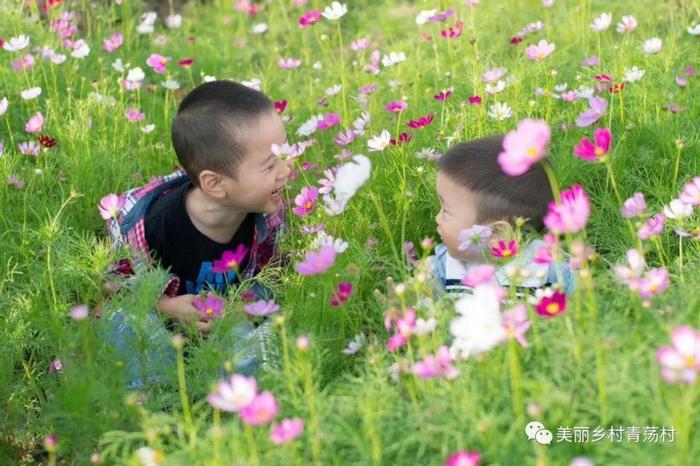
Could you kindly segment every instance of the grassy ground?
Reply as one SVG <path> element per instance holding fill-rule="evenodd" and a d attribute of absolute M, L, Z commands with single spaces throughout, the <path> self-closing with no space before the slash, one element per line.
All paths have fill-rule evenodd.
<path fill-rule="evenodd" d="M 674 81 L 689 66 L 700 67 L 699 38 L 685 30 L 700 21 L 700 10 L 694 2 L 610 1 L 556 2 L 550 9 L 533 0 L 487 1 L 473 8 L 458 2 L 349 2 L 346 16 L 300 29 L 297 21 L 305 11 L 328 6 L 313 0 L 303 7 L 274 0 L 253 18 L 222 1 L 187 7 L 181 28 L 166 29 L 159 18 L 152 34 L 138 34 L 141 3 L 124 0 L 123 5 L 67 1 L 49 13 L 54 19 L 67 10 L 76 12 L 77 38 L 83 38 L 92 50 L 85 58 L 74 58 L 45 19 L 19 2 L 0 0 L 0 38 L 29 35 L 32 44 L 20 52 L 0 52 L 0 99 L 8 97 L 8 110 L 0 118 L 0 178 L 0 245 L 0 401 L 0 464 L 51 462 L 56 456 L 43 452 L 42 439 L 54 432 L 58 439 L 58 462 L 88 465 L 94 452 L 107 464 L 139 464 L 135 450 L 147 446 L 166 455 L 165 464 L 440 464 L 458 450 L 480 451 L 482 465 L 564 465 L 579 455 L 604 465 L 690 465 L 698 462 L 698 384 L 670 384 L 661 379 L 655 353 L 677 325 L 700 326 L 698 242 L 675 234 L 671 220 L 660 237 L 642 243 L 649 266 L 669 268 L 671 287 L 644 307 L 640 298 L 615 281 L 611 270 L 637 242 L 619 212 L 620 204 L 606 167 L 573 157 L 572 148 L 593 130 L 574 125 L 587 99 L 570 103 L 533 92 L 537 86 L 554 93 L 554 85 L 596 87 L 595 73 L 608 73 L 617 84 L 632 65 L 646 70 L 641 81 L 626 83 L 623 92 L 600 94 L 611 103 L 598 125 L 610 127 L 615 138 L 610 162 L 621 200 L 644 192 L 650 212 L 660 212 L 700 170 L 698 77 L 689 77 L 685 88 Z M 328 273 L 302 278 L 292 267 L 265 270 L 265 280 L 274 288 L 284 321 L 277 326 L 285 356 L 282 370 L 261 376 L 259 386 L 277 396 L 281 417 L 299 417 L 306 423 L 302 437 L 284 446 L 270 444 L 268 427 L 246 428 L 235 414 L 214 413 L 204 398 L 217 378 L 223 330 L 188 348 L 185 405 L 181 402 L 182 388 L 149 388 L 143 404 L 135 404 L 121 383 L 120 363 L 101 337 L 99 320 L 71 321 L 67 311 L 77 304 L 101 305 L 105 316 L 118 306 L 147 310 L 157 297 L 162 272 L 145 273 L 132 293 L 102 304 L 102 288 L 113 254 L 96 206 L 102 196 L 144 183 L 151 176 L 170 172 L 176 160 L 169 141 L 169 125 L 180 98 L 208 75 L 238 81 L 260 79 L 261 89 L 277 102 L 286 98 L 289 140 L 298 141 L 296 129 L 313 114 L 336 112 L 341 125 L 314 135 L 318 142 L 301 157 L 316 167 L 304 171 L 287 189 L 292 198 L 302 186 L 314 184 L 340 151 L 333 138 L 364 110 L 373 116 L 366 133 L 347 148 L 355 154 L 367 154 L 367 140 L 386 128 L 395 139 L 411 119 L 434 112 L 433 124 L 412 132 L 412 141 L 371 154 L 372 176 L 341 216 L 328 216 L 320 206 L 307 218 L 292 216 L 282 247 L 295 263 L 314 239 L 298 227 L 325 222 L 327 232 L 350 243 Z M 562 316 L 545 320 L 534 316 L 527 349 L 510 342 L 457 364 L 461 372 L 455 380 L 423 379 L 405 373 L 397 383 L 386 372 L 394 362 L 409 365 L 448 342 L 453 303 L 431 298 L 408 268 L 401 248 L 409 240 L 418 246 L 424 237 L 435 237 L 434 164 L 415 155 L 429 146 L 442 153 L 453 142 L 511 130 L 525 117 L 542 118 L 554 128 L 548 156 L 562 189 L 580 182 L 591 196 L 592 214 L 585 232 L 577 234 L 599 253 Z M 386 352 L 385 307 L 372 295 L 389 274 L 408 286 L 401 307 L 428 296 L 418 315 L 437 317 L 438 328 L 396 353 Z M 556 441 L 558 427 L 675 426 L 674 442 L 634 440 L 574 442 Z M 144 86 L 135 92 L 120 89 L 119 80 L 127 75 L 111 66 L 117 59 L 145 70 Z M 489 96 L 481 79 L 484 70 L 503 66 L 514 79 L 502 92 Z M 406 60 L 375 75 L 364 71 L 373 51 L 406 53 Z M 522 430 L 530 420 L 539 420 L 555 434 L 550 446 L 527 440 Z M 21 155 L 16 144 L 35 139 L 39 133 L 56 139 L 57 145 L 34 156 Z M 415 19 L 421 9 L 457 7 L 446 21 L 417 25 Z M 528 61 L 523 50 L 541 39 L 557 44 L 554 52 L 543 61 Z M 352 298 L 337 310 L 327 303 L 339 281 L 353 282 Z M 152 52 L 172 57 L 164 75 L 157 74 L 145 64 Z M 509 40 L 527 24 L 540 20 L 546 26 L 513 46 Z M 633 15 L 640 24 L 633 33 L 617 34 L 614 27 L 623 15 Z M 514 115 L 502 121 L 487 116 L 493 102 L 508 103 Z M 23 125 L 39 110 L 46 119 L 43 132 L 29 135 Z M 68 58 L 56 65 L 32 50 L 47 44 Z M 607 31 L 593 32 L 589 24 L 603 12 L 611 12 L 614 22 Z M 353 357 L 341 351 L 359 332 L 367 336 L 363 349 Z M 102 49 L 102 40 L 114 33 L 123 33 L 124 44 L 111 54 Z M 660 53 L 646 55 L 641 44 L 654 36 L 664 40 Z M 365 106 L 356 99 L 360 86 L 380 84 Z M 35 65 L 16 73 L 11 62 L 31 52 Z M 406 100 L 409 108 L 398 116 L 383 109 L 389 101 Z M 463 34 L 447 41 L 439 32 L 463 20 Z M 146 114 L 142 122 L 129 122 L 123 113 L 134 106 Z M 43 89 L 39 98 L 23 101 L 19 92 L 37 85 Z M 335 83 L 343 87 L 323 108 L 318 102 Z M 301 59 L 298 69 L 279 69 L 280 57 Z M 580 62 L 594 54 L 601 58 L 598 68 L 582 68 Z M 370 48 L 355 53 L 348 44 L 368 37 Z M 308 351 L 296 349 L 296 339 L 305 334 L 311 341 Z M 432 96 L 451 87 L 453 95 L 442 102 Z M 174 78 L 181 88 L 168 91 L 160 83 Z M 250 33 L 256 23 L 267 23 L 265 34 Z M 240 297 L 230 296 L 228 310 L 240 308 Z M 57 357 L 63 363 L 60 372 L 46 369 Z M 698 227 L 697 210 L 682 226 Z M 481 95 L 483 105 L 469 105 L 471 95 Z M 185 58 L 195 59 L 190 69 L 177 66 Z M 149 123 L 156 126 L 150 134 L 139 129 Z M 678 103 L 680 113 L 665 108 Z"/>

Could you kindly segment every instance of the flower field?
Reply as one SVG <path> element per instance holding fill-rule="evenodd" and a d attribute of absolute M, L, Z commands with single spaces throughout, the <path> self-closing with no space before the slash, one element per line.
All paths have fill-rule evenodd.
<path fill-rule="evenodd" d="M 138 0 L 0 1 L 0 464 L 249 465 L 572 465 L 700 465 L 700 137 L 700 7 L 696 1 L 526 0 L 407 1 L 225 0 L 153 5 Z M 108 342 L 105 323 L 121 308 L 144 326 L 166 280 L 164 269 L 152 268 L 123 281 L 110 266 L 126 252 L 116 250 L 104 226 L 124 205 L 123 192 L 174 171 L 177 162 L 171 141 L 171 122 L 184 95 L 203 82 L 233 80 L 268 94 L 285 125 L 288 141 L 270 150 L 295 166 L 284 192 L 287 225 L 279 245 L 283 260 L 271 262 L 257 277 L 275 296 L 258 300 L 245 284 L 223 293 L 203 293 L 193 304 L 213 328 L 208 336 L 187 328 L 167 340 L 175 355 L 170 384 L 149 384 L 131 391 L 124 382 L 125 364 Z M 436 162 L 453 144 L 496 134 L 506 135 L 498 162 L 507 176 L 519 176 L 537 163 L 543 167 L 554 193 L 535 260 L 542 265 L 567 259 L 575 276 L 573 292 L 547 287 L 528 297 L 495 283 L 493 270 L 521 254 L 534 235 L 518 222 L 511 238 L 488 246 L 488 264 L 471 270 L 461 281 L 474 291 L 456 300 L 433 287 L 429 260 L 440 240 L 437 230 Z M 269 322 L 277 360 L 254 376 L 239 375 L 223 350 L 229 330 L 237 321 Z M 248 252 L 242 247 L 214 262 L 215 273 L 236 270 Z M 489 234 L 477 227 L 462 232 L 464 248 L 485 246 Z M 504 266 L 513 284 L 528 278 L 516 267 Z"/>

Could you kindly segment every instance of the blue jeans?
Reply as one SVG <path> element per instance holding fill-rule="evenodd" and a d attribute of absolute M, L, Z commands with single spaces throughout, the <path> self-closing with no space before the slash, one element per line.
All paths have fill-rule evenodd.
<path fill-rule="evenodd" d="M 119 308 L 106 322 L 106 339 L 117 355 L 123 361 L 125 381 L 128 389 L 140 389 L 146 384 L 175 384 L 176 353 L 171 343 L 172 333 L 168 331 L 155 310 L 151 310 L 142 316 L 133 315 Z M 224 341 L 233 343 L 224 352 L 235 361 L 234 372 L 246 375 L 254 375 L 264 367 L 276 367 L 279 359 L 274 342 L 275 337 L 271 319 L 267 319 L 257 327 L 247 320 L 235 324 L 226 335 Z M 219 376 L 223 377 L 225 373 L 222 367 L 219 371 Z"/>

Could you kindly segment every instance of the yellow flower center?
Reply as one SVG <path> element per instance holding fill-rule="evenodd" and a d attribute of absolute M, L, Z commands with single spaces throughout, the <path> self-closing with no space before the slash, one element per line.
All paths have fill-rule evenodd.
<path fill-rule="evenodd" d="M 534 158 L 536 157 L 538 152 L 537 148 L 533 147 L 529 147 L 527 152 L 530 157 Z"/>
<path fill-rule="evenodd" d="M 558 312 L 560 308 L 558 303 L 554 302 L 547 304 L 546 309 L 547 312 L 551 314 L 554 314 Z"/>
<path fill-rule="evenodd" d="M 512 250 L 508 248 L 506 249 L 504 249 L 501 253 L 503 257 L 510 257 L 512 254 Z"/>
<path fill-rule="evenodd" d="M 232 260 L 227 263 L 227 264 L 229 268 L 234 269 L 238 268 L 238 262 L 234 260 Z"/>
<path fill-rule="evenodd" d="M 694 367 L 697 363 L 697 361 L 695 357 L 693 356 L 687 356 L 685 362 L 687 367 Z"/>
<path fill-rule="evenodd" d="M 207 308 L 205 311 L 205 314 L 210 316 L 214 314 L 215 311 L 211 308 Z"/>
<path fill-rule="evenodd" d="M 310 209 L 313 205 L 314 204 L 310 201 L 306 201 L 305 206 L 306 209 Z"/>
<path fill-rule="evenodd" d="M 654 283 L 649 286 L 649 290 L 652 292 L 653 292 L 657 291 L 658 287 L 658 284 Z"/>
<path fill-rule="evenodd" d="M 605 151 L 600 147 L 596 147 L 594 151 L 595 155 L 598 157 L 600 157 L 604 155 Z"/>

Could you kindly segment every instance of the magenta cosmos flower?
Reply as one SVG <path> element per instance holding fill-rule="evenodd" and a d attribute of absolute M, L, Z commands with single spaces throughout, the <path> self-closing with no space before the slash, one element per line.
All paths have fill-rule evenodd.
<path fill-rule="evenodd" d="M 672 346 L 663 346 L 657 350 L 657 359 L 661 367 L 661 377 L 668 382 L 673 383 L 681 381 L 689 384 L 695 382 L 700 368 L 700 333 L 687 325 L 674 328 L 671 335 Z"/>
<path fill-rule="evenodd" d="M 562 313 L 566 310 L 567 304 L 566 294 L 558 291 L 554 291 L 548 296 L 546 295 L 541 297 L 538 303 L 536 304 L 535 309 L 538 314 L 545 317 L 553 317 Z"/>
<path fill-rule="evenodd" d="M 504 138 L 503 143 L 503 147 L 504 151 L 499 154 L 498 161 L 503 171 L 510 176 L 518 176 L 523 174 L 534 164 L 546 156 L 546 151 L 551 135 L 551 130 L 549 126 L 546 122 L 541 120 L 525 119 L 518 123 L 517 129 L 508 133 Z"/>
<path fill-rule="evenodd" d="M 507 259 L 517 255 L 518 251 L 518 246 L 516 240 L 512 240 L 508 241 L 499 240 L 496 246 L 492 247 L 491 251 L 493 256 L 499 258 L 503 259 Z"/>
<path fill-rule="evenodd" d="M 240 409 L 239 413 L 241 420 L 247 424 L 255 426 L 266 424 L 272 421 L 277 414 L 278 410 L 278 404 L 273 394 L 268 391 L 263 392 L 263 393 L 256 395 L 250 403 Z"/>
<path fill-rule="evenodd" d="M 526 48 L 525 51 L 527 58 L 534 61 L 540 61 L 544 59 L 550 55 L 555 49 L 555 44 L 547 42 L 544 38 L 535 45 L 531 45 Z"/>
<path fill-rule="evenodd" d="M 322 120 L 321 118 L 317 123 L 317 129 L 322 130 L 328 129 L 339 124 L 340 120 L 340 115 L 333 113 L 329 113 L 324 115 Z"/>
<path fill-rule="evenodd" d="M 610 130 L 606 128 L 599 128 L 594 131 L 592 142 L 587 138 L 583 138 L 574 149 L 574 155 L 584 160 L 589 161 L 598 160 L 604 158 L 607 154 L 611 145 L 612 135 Z"/>
<path fill-rule="evenodd" d="M 408 106 L 406 102 L 402 101 L 393 101 L 388 103 L 385 107 L 386 110 L 393 113 L 398 113 L 404 111 Z"/>
<path fill-rule="evenodd" d="M 314 187 L 303 187 L 299 195 L 296 196 L 294 201 L 296 205 L 292 210 L 295 214 L 301 217 L 308 216 L 313 210 L 318 197 L 318 189 Z"/>
<path fill-rule="evenodd" d="M 164 73 L 168 60 L 167 58 L 159 54 L 154 53 L 149 56 L 146 62 L 147 65 L 152 68 L 155 72 L 160 74 Z"/>
<path fill-rule="evenodd" d="M 207 396 L 208 403 L 219 410 L 227 412 L 237 412 L 242 408 L 250 404 L 255 397 L 257 389 L 256 379 L 253 377 L 248 377 L 234 373 L 228 381 L 220 381 L 217 385 L 216 390 Z"/>
<path fill-rule="evenodd" d="M 36 114 L 31 117 L 25 126 L 25 131 L 29 133 L 41 132 L 44 126 L 44 118 L 41 112 L 36 112 Z"/>
<path fill-rule="evenodd" d="M 299 263 L 295 266 L 295 270 L 302 275 L 306 275 L 307 276 L 320 274 L 328 270 L 334 263 L 336 256 L 336 250 L 334 245 L 325 245 L 317 252 L 309 252 L 307 253 L 304 261 Z"/>
<path fill-rule="evenodd" d="M 199 312 L 201 319 L 208 320 L 214 318 L 220 318 L 225 303 L 223 298 L 209 294 L 204 300 L 199 297 L 195 298 L 193 305 Z"/>
<path fill-rule="evenodd" d="M 317 10 L 312 10 L 305 12 L 299 20 L 299 26 L 304 27 L 309 26 L 314 24 L 320 20 L 322 11 Z"/>
<path fill-rule="evenodd" d="M 215 260 L 212 267 L 212 271 L 215 273 L 225 273 L 229 271 L 237 271 L 242 263 L 247 253 L 247 247 L 243 244 L 239 244 L 235 251 L 224 251 L 224 252 L 219 260 Z"/>
<path fill-rule="evenodd" d="M 589 108 L 580 114 L 576 122 L 577 127 L 586 127 L 591 125 L 600 119 L 606 113 L 608 102 L 604 99 L 595 95 L 588 100 Z"/>
<path fill-rule="evenodd" d="M 119 214 L 125 203 L 125 199 L 121 196 L 117 196 L 116 194 L 110 193 L 102 198 L 99 203 L 98 208 L 101 217 L 105 220 L 112 218 L 117 218 Z"/>
<path fill-rule="evenodd" d="M 346 302 L 352 292 L 352 283 L 346 282 L 342 282 L 338 284 L 337 290 L 332 293 L 332 298 L 330 302 L 331 306 L 337 307 Z"/>
<path fill-rule="evenodd" d="M 479 466 L 480 460 L 480 452 L 471 452 L 463 450 L 449 456 L 444 462 L 444 466 Z"/>
<path fill-rule="evenodd" d="M 272 426 L 270 436 L 270 441 L 274 444 L 283 444 L 294 440 L 302 434 L 304 429 L 304 421 L 298 418 L 285 418 L 279 423 Z"/>
<path fill-rule="evenodd" d="M 275 303 L 274 299 L 267 301 L 263 300 L 259 300 L 253 303 L 244 306 L 244 310 L 247 314 L 255 316 L 263 316 L 271 314 L 280 310 L 280 306 Z"/>
<path fill-rule="evenodd" d="M 432 112 L 426 116 L 422 116 L 415 120 L 409 120 L 407 124 L 410 128 L 416 129 L 423 128 L 431 124 L 433 120 L 433 114 Z"/>
<path fill-rule="evenodd" d="M 574 233 L 580 231 L 585 227 L 590 213 L 590 205 L 589 198 L 581 185 L 575 184 L 570 189 L 562 191 L 559 202 L 550 202 L 548 212 L 544 218 L 544 222 L 547 228 L 552 232 L 556 234 L 567 233 Z"/>

